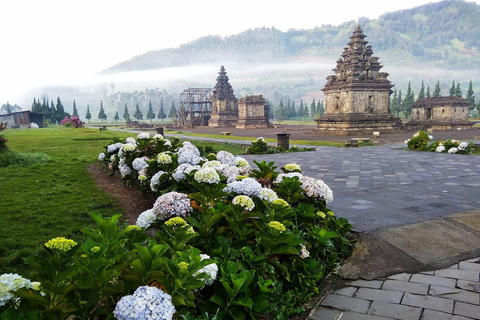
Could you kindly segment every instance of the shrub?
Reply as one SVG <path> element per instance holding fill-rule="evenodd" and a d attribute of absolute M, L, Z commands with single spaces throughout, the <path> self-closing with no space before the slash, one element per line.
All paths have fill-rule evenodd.
<path fill-rule="evenodd" d="M 6 140 L 2 134 L 0 134 L 0 152 L 1 152 L 7 148 L 7 147 L 6 143 L 10 141 Z M 7 123 L 0 122 L 0 132 L 1 132 L 7 128 Z"/>
<path fill-rule="evenodd" d="M 67 127 L 72 127 L 76 128 L 83 127 L 83 123 L 78 116 L 71 116 L 70 118 L 66 117 L 61 121 L 61 125 L 63 125 Z"/>
<path fill-rule="evenodd" d="M 464 154 L 471 154 L 474 149 L 474 144 L 453 139 L 449 139 L 445 141 L 437 141 L 428 143 L 434 138 L 423 131 L 418 131 L 412 138 L 405 141 L 405 143 L 409 150 L 415 150 L 422 151 L 455 153 Z"/>

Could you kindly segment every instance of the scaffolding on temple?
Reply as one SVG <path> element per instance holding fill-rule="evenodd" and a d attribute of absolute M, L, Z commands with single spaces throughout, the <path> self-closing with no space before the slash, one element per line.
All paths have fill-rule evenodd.
<path fill-rule="evenodd" d="M 179 106 L 174 123 L 174 125 L 183 128 L 192 128 L 198 126 L 208 126 L 208 121 L 210 117 L 211 103 L 210 97 L 212 93 L 212 89 L 206 88 L 190 88 L 185 90 L 180 94 L 179 101 Z"/>

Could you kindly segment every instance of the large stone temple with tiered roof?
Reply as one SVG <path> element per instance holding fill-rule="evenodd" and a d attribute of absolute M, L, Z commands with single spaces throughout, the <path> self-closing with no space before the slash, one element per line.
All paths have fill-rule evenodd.
<path fill-rule="evenodd" d="M 229 82 L 229 79 L 226 73 L 224 66 L 222 65 L 218 75 L 211 99 L 211 112 L 210 119 L 207 126 L 216 127 L 225 127 L 234 126 L 238 119 L 238 102 L 233 89 Z"/>
<path fill-rule="evenodd" d="M 327 83 L 323 89 L 326 103 L 325 114 L 317 120 L 317 130 L 324 134 L 348 135 L 355 134 L 370 134 L 374 131 L 385 132 L 392 132 L 401 127 L 401 120 L 395 117 L 389 113 L 389 98 L 393 86 L 387 78 L 389 73 L 380 72 L 382 66 L 378 61 L 379 57 L 374 57 L 372 49 L 366 40 L 361 27 L 357 25 L 340 59 L 337 60 L 337 66 L 332 70 L 336 73 L 327 77 Z"/>

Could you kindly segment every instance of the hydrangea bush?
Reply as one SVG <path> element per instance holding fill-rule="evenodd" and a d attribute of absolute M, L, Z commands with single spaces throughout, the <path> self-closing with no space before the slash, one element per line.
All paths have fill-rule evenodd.
<path fill-rule="evenodd" d="M 409 150 L 428 151 L 441 153 L 445 152 L 451 154 L 455 153 L 464 154 L 471 154 L 474 148 L 474 144 L 470 142 L 461 141 L 453 139 L 449 139 L 445 141 L 432 141 L 433 137 L 429 135 L 424 131 L 419 131 L 414 134 L 412 138 L 405 141 L 405 144 Z"/>
<path fill-rule="evenodd" d="M 163 137 L 140 134 L 136 137 L 110 143 L 97 158 L 114 172 L 119 172 L 123 179 L 137 185 L 145 192 L 157 198 L 152 208 L 140 214 L 135 225 L 119 226 L 119 215 L 104 219 L 97 213 L 91 213 L 98 225 L 97 229 L 85 229 L 86 240 L 81 244 L 65 238 L 52 239 L 45 244 L 46 257 L 31 257 L 25 261 L 36 270 L 41 284 L 38 292 L 22 288 L 14 293 L 24 301 L 31 301 L 36 308 L 65 319 L 71 316 L 81 319 L 105 317 L 120 319 L 254 319 L 264 318 L 287 319 L 293 314 L 304 311 L 302 305 L 318 292 L 319 283 L 350 254 L 351 242 L 346 236 L 352 227 L 345 218 L 337 218 L 327 206 L 333 199 L 332 191 L 324 182 L 302 175 L 300 165 L 289 164 L 282 168 L 283 173 L 278 172 L 273 162 L 255 162 L 255 170 L 245 159 L 224 151 L 206 155 L 189 142 L 180 143 L 177 138 L 169 141 Z"/>

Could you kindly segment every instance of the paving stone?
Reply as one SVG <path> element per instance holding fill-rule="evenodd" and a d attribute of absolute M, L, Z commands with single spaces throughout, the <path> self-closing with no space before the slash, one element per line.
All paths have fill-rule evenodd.
<path fill-rule="evenodd" d="M 389 318 L 375 315 L 364 314 L 348 311 L 346 312 L 345 312 L 341 318 L 341 320 L 386 320 L 390 319 L 393 320 L 393 318 Z"/>
<path fill-rule="evenodd" d="M 478 282 L 479 280 L 479 272 L 469 270 L 451 269 L 442 269 L 434 271 L 436 276 L 459 279 Z"/>
<path fill-rule="evenodd" d="M 334 294 L 342 295 L 346 296 L 350 296 L 350 297 L 354 296 L 355 292 L 359 289 L 356 287 L 346 287 L 335 291 Z"/>
<path fill-rule="evenodd" d="M 422 320 L 473 320 L 470 318 L 466 318 L 462 316 L 454 315 L 437 311 L 431 310 L 424 310 L 422 318 Z"/>
<path fill-rule="evenodd" d="M 410 279 L 411 275 L 410 273 L 399 273 L 401 274 L 396 274 L 388 277 L 388 279 L 399 280 L 404 281 L 408 281 Z"/>
<path fill-rule="evenodd" d="M 343 311 L 336 310 L 324 307 L 320 307 L 311 318 L 308 319 L 313 320 L 338 320 L 343 313 Z"/>
<path fill-rule="evenodd" d="M 456 284 L 456 280 L 451 278 L 446 278 L 438 276 L 427 275 L 421 274 L 413 274 L 409 281 L 409 282 L 422 283 L 442 286 L 454 288 Z"/>
<path fill-rule="evenodd" d="M 480 273 L 480 263 L 476 262 L 471 262 L 463 261 L 459 263 L 459 269 L 464 270 L 468 270 L 475 271 Z"/>
<path fill-rule="evenodd" d="M 378 289 L 382 287 L 383 283 L 383 281 L 375 280 L 367 281 L 369 280 L 357 280 L 352 282 L 351 282 L 347 285 L 352 286 L 362 287 L 373 288 Z"/>
<path fill-rule="evenodd" d="M 362 313 L 366 313 L 371 303 L 370 301 L 365 300 L 352 297 L 345 296 L 332 294 L 329 294 L 321 303 L 322 306 L 328 306 L 336 308 L 342 310 L 347 310 L 354 311 Z"/>
<path fill-rule="evenodd" d="M 475 292 L 457 289 L 452 289 L 443 287 L 435 286 L 431 286 L 429 291 L 429 295 L 450 299 L 457 301 L 474 304 L 480 304 L 480 294 Z"/>
<path fill-rule="evenodd" d="M 420 274 L 430 275 L 434 275 L 434 271 L 423 271 L 425 272 L 420 272 Z"/>
<path fill-rule="evenodd" d="M 428 293 L 429 285 L 427 284 L 415 283 L 396 280 L 385 280 L 385 281 L 382 287 L 383 290 L 387 290 L 405 292 L 420 294 L 426 294 Z"/>
<path fill-rule="evenodd" d="M 457 283 L 456 287 L 466 290 L 471 291 L 480 292 L 480 284 L 479 282 L 475 282 L 463 280 L 458 280 Z"/>
<path fill-rule="evenodd" d="M 454 304 L 453 300 L 442 298 L 430 296 L 418 295 L 407 293 L 405 293 L 401 303 L 402 305 L 406 305 L 428 309 L 445 312 L 448 313 L 452 313 L 453 311 Z"/>
<path fill-rule="evenodd" d="M 399 319 L 404 320 L 416 320 L 420 319 L 422 308 L 413 307 L 402 305 L 378 301 L 374 301 L 368 310 L 368 314 L 383 316 L 389 318 Z"/>
<path fill-rule="evenodd" d="M 383 290 L 367 288 L 360 288 L 354 296 L 358 298 L 368 300 L 373 300 L 394 303 L 400 303 L 401 300 L 404 294 L 403 292 L 393 291 L 387 290 Z"/>
<path fill-rule="evenodd" d="M 477 319 L 479 319 L 480 315 L 480 306 L 477 305 L 477 306 L 460 302 L 456 302 L 458 303 L 455 303 L 454 314 L 472 318 Z"/>

